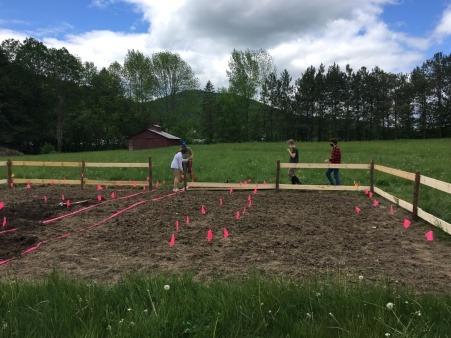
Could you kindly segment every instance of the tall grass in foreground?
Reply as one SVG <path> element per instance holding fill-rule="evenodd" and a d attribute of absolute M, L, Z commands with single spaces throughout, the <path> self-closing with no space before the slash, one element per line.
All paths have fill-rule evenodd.
<path fill-rule="evenodd" d="M 188 275 L 181 276 L 131 277 L 111 286 L 69 280 L 54 273 L 40 284 L 26 283 L 14 281 L 1 283 L 0 310 L 2 314 L 0 326 L 0 336 L 5 337 L 171 337 L 175 336 L 218 337 L 379 337 L 389 336 L 410 337 L 448 337 L 451 331 L 451 295 L 441 296 L 427 294 L 415 295 L 399 289 L 394 289 L 381 285 L 368 285 L 364 279 L 351 283 L 336 277 L 327 277 L 320 282 L 312 279 L 300 284 L 281 278 L 268 279 L 253 275 L 241 280 L 214 280 L 208 283 L 197 283 Z"/>

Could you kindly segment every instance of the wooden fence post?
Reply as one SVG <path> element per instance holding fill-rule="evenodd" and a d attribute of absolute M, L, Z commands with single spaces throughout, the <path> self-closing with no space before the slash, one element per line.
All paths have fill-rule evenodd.
<path fill-rule="evenodd" d="M 81 168 L 81 189 L 85 188 L 84 187 L 84 182 L 85 166 L 85 161 L 82 161 Z"/>
<path fill-rule="evenodd" d="M 148 171 L 149 185 L 149 191 L 152 190 L 152 185 L 153 187 L 152 180 L 152 159 L 150 156 L 148 159 L 149 167 Z"/>
<path fill-rule="evenodd" d="M 187 183 L 188 165 L 185 165 L 183 170 L 184 180 L 184 190 L 186 193 L 187 189 Z"/>
<path fill-rule="evenodd" d="M 279 186 L 280 170 L 280 160 L 277 161 L 276 174 L 276 190 L 279 190 Z"/>
<path fill-rule="evenodd" d="M 12 174 L 12 162 L 13 161 L 9 160 L 7 162 L 7 172 L 8 178 L 7 177 L 8 184 L 8 186 L 11 190 L 13 181 Z"/>
<path fill-rule="evenodd" d="M 374 160 L 371 160 L 370 167 L 370 190 L 373 194 L 374 192 Z"/>
<path fill-rule="evenodd" d="M 414 184 L 413 201 L 412 206 L 413 204 L 412 216 L 413 220 L 417 220 L 418 216 L 418 200 L 419 196 L 420 180 L 420 172 L 418 171 L 416 171 Z"/>

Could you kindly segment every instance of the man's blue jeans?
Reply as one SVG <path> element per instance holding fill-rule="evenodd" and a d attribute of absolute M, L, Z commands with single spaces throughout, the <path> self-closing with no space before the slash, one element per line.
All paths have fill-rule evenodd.
<path fill-rule="evenodd" d="M 326 172 L 326 175 L 331 185 L 340 185 L 340 182 L 339 169 L 335 168 L 336 169 L 328 168 Z M 333 172 L 335 180 L 335 184 L 332 178 L 332 172 Z"/>

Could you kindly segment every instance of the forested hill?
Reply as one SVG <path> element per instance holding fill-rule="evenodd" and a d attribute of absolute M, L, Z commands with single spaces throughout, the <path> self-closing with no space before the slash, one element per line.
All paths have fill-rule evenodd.
<path fill-rule="evenodd" d="M 451 56 L 439 52 L 406 75 L 386 72 L 378 67 L 354 69 L 349 64 L 343 69 L 338 65 L 309 67 L 295 79 L 285 70 L 278 73 L 269 54 L 265 51 L 233 51 L 225 73 L 229 79 L 229 87 L 216 89 L 210 81 L 202 88 L 191 67 L 176 54 L 165 51 L 147 56 L 138 51 L 129 51 L 122 65 L 116 62 L 98 71 L 92 62 L 83 62 L 65 49 L 47 48 L 42 42 L 29 38 L 23 41 L 5 40 L 0 45 L 0 146 L 30 153 L 57 151 L 77 151 L 124 148 L 126 137 L 144 129 L 151 124 L 158 124 L 166 131 L 188 140 L 200 139 L 211 142 L 278 141 L 290 138 L 306 141 L 324 141 L 334 136 L 342 140 L 362 140 L 412 138 L 440 138 L 451 137 Z"/>

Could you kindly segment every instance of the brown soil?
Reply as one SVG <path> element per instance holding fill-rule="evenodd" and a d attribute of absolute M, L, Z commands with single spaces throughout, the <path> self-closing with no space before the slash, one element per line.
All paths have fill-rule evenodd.
<path fill-rule="evenodd" d="M 174 194 L 166 185 L 150 192 L 137 189 L 116 187 L 104 189 L 54 186 L 6 189 L 0 190 L 0 201 L 5 205 L 0 211 L 0 222 L 6 217 L 6 223 L 0 236 L 0 279 L 12 279 L 41 280 L 54 270 L 70 277 L 100 282 L 117 282 L 125 275 L 164 272 L 177 273 L 192 272 L 198 280 L 207 280 L 216 276 L 242 276 L 255 272 L 268 276 L 282 275 L 298 280 L 325 273 L 337 273 L 356 283 L 362 275 L 364 282 L 387 282 L 394 285 L 403 285 L 418 291 L 450 292 L 451 270 L 451 241 L 435 237 L 434 241 L 427 241 L 425 235 L 428 230 L 439 231 L 423 222 L 413 222 L 409 228 L 403 228 L 403 220 L 410 217 L 407 211 L 394 207 L 395 214 L 389 214 L 390 202 L 380 199 L 380 205 L 373 206 L 373 200 L 361 192 L 319 192 L 262 190 L 234 191 L 190 191 Z M 207 241 L 207 231 L 212 229 L 212 241 Z M 72 204 L 61 206 L 62 196 Z M 51 222 L 45 222 L 59 216 L 68 216 Z M 173 247 L 169 245 L 173 233 L 175 240 Z M 228 232 L 228 238 L 224 239 L 224 227 Z M 356 206 L 362 210 L 356 213 Z"/>

